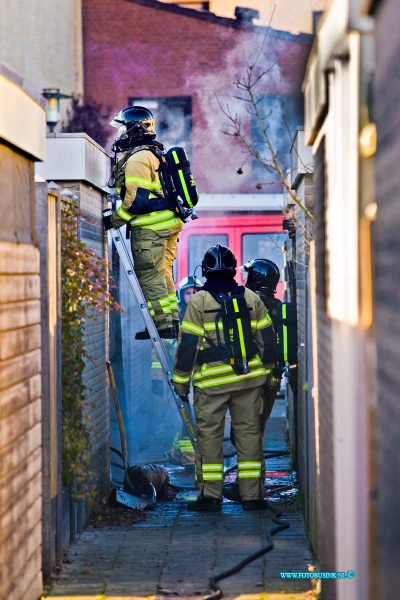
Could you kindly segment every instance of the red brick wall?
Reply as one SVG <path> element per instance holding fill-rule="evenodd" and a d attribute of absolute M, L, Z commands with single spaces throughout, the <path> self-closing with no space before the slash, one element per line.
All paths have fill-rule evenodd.
<path fill-rule="evenodd" d="M 236 74 L 244 74 L 246 66 L 246 57 L 259 50 L 267 29 L 242 26 L 233 19 L 218 18 L 212 15 L 169 5 L 160 5 L 152 0 L 115 0 L 106 3 L 102 0 L 83 0 L 84 78 L 86 98 L 93 98 L 110 107 L 114 114 L 127 105 L 129 97 L 191 96 L 193 125 L 193 168 L 200 191 L 208 192 L 255 192 L 256 180 L 252 179 L 250 161 L 246 164 L 244 176 L 237 176 L 236 171 L 245 157 L 237 141 L 223 134 L 225 119 L 215 99 L 216 93 L 225 105 L 228 99 L 235 111 L 233 96 L 237 92 L 233 84 Z M 259 62 L 267 68 L 272 67 L 263 90 L 267 94 L 299 94 L 313 37 L 303 34 L 298 36 L 271 30 Z M 240 103 L 239 109 L 244 115 L 244 120 L 249 122 L 244 103 Z M 110 128 L 110 141 L 116 131 Z"/>

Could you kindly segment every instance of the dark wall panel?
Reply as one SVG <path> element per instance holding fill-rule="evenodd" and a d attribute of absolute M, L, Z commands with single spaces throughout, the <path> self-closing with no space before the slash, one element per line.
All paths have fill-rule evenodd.
<path fill-rule="evenodd" d="M 376 157 L 376 173 L 378 216 L 373 228 L 373 235 L 375 270 L 375 326 L 378 361 L 378 401 L 376 425 L 377 463 L 377 567 L 377 588 L 380 600 L 389 600 L 400 586 L 400 520 L 398 516 L 398 495 L 400 487 L 400 464 L 397 453 L 399 445 L 400 419 L 400 371 L 399 367 L 400 347 L 400 321 L 399 317 L 400 297 L 400 237 L 399 233 L 400 219 L 400 171 L 399 167 L 400 145 L 400 38 L 398 34 L 398 25 L 400 17 L 400 6 L 398 0 L 386 0 L 379 3 L 376 15 L 376 79 L 375 118 L 378 130 L 378 149 Z"/>

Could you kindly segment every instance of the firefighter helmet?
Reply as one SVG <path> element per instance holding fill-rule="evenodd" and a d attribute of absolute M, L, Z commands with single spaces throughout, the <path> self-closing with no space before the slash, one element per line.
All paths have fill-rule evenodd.
<path fill-rule="evenodd" d="M 259 291 L 263 289 L 274 293 L 276 292 L 276 288 L 280 278 L 280 272 L 278 266 L 272 261 L 268 259 L 255 259 L 240 267 L 240 270 L 248 273 L 246 284 L 246 286 L 253 291 Z"/>
<path fill-rule="evenodd" d="M 210 274 L 210 273 L 219 271 L 235 273 L 237 262 L 232 252 L 229 248 L 219 244 L 210 248 L 205 254 L 202 263 L 202 276 L 207 278 Z"/>
<path fill-rule="evenodd" d="M 138 145 L 138 142 L 150 142 L 154 140 L 156 136 L 154 115 L 151 111 L 144 107 L 138 106 L 134 106 L 123 109 L 119 112 L 109 124 L 119 129 L 118 135 L 112 147 L 113 151 L 120 152 L 126 151 Z"/>
<path fill-rule="evenodd" d="M 184 293 L 186 289 L 193 287 L 196 291 L 202 287 L 202 283 L 198 279 L 191 275 L 186 277 L 179 282 L 176 293 L 177 297 L 178 303 L 184 303 Z"/>

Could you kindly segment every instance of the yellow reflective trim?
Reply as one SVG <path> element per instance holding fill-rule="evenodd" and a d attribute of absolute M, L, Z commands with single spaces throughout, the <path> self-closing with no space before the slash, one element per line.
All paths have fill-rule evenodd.
<path fill-rule="evenodd" d="M 208 322 L 203 324 L 206 331 L 215 331 L 216 329 L 216 327 L 215 322 Z M 223 326 L 221 322 L 218 323 L 218 327 L 221 331 L 223 328 Z"/>
<path fill-rule="evenodd" d="M 249 472 L 251 471 L 244 473 L 238 473 L 238 477 L 239 479 L 252 478 L 261 478 L 261 471 L 259 471 Z"/>
<path fill-rule="evenodd" d="M 237 323 L 239 338 L 240 346 L 243 360 L 246 360 L 246 350 L 244 340 L 241 318 L 237 318 Z M 239 312 L 239 308 L 238 305 L 236 297 L 235 299 L 234 297 L 233 302 L 235 312 Z"/>
<path fill-rule="evenodd" d="M 170 304 L 170 300 L 169 297 L 164 297 L 158 300 L 158 302 L 159 302 L 161 306 L 168 305 Z"/>
<path fill-rule="evenodd" d="M 184 384 L 186 383 L 190 383 L 190 375 L 188 376 L 181 376 L 175 373 L 173 375 L 173 381 L 176 383 L 180 383 Z"/>
<path fill-rule="evenodd" d="M 156 231 L 170 228 L 180 223 L 180 219 L 178 218 L 174 218 L 170 220 L 165 222 L 159 223 L 161 224 L 143 226 L 143 229 L 150 229 L 154 231 Z"/>
<path fill-rule="evenodd" d="M 202 378 L 220 373 L 224 373 L 229 372 L 233 373 L 232 365 L 224 365 L 212 367 L 207 367 L 207 362 L 201 366 L 201 371 L 194 374 L 194 381 Z M 248 362 L 249 366 L 256 366 L 263 364 L 258 356 Z"/>
<path fill-rule="evenodd" d="M 147 305 L 151 316 L 155 316 L 155 312 L 150 301 L 147 301 Z"/>
<path fill-rule="evenodd" d="M 183 174 L 183 171 L 180 169 L 178 169 L 178 172 L 180 180 L 182 187 L 183 188 L 187 203 L 189 204 L 190 208 L 193 208 L 193 205 L 190 199 L 190 197 Z M 176 164 L 179 163 L 179 159 L 178 159 L 176 151 L 173 151 L 172 154 L 174 158 Z"/>
<path fill-rule="evenodd" d="M 162 187 L 160 182 L 153 182 L 149 180 L 142 178 L 134 176 L 130 176 L 125 178 L 125 184 L 135 184 L 137 183 L 142 185 L 150 189 L 158 188 Z"/>
<path fill-rule="evenodd" d="M 271 319 L 269 315 L 267 314 L 264 318 L 258 321 L 257 322 L 256 329 L 259 329 L 263 328 L 267 326 L 271 323 Z"/>
<path fill-rule="evenodd" d="M 265 376 L 265 369 L 259 369 L 244 375 L 237 375 L 208 380 L 196 383 L 196 387 L 199 387 L 201 389 L 211 387 L 219 386 L 225 384 L 233 383 L 247 379 L 254 378 L 260 376 Z"/>
<path fill-rule="evenodd" d="M 261 468 L 261 461 L 254 461 L 252 462 L 238 462 L 238 468 Z"/>
<path fill-rule="evenodd" d="M 186 330 L 190 332 L 200 336 L 204 336 L 204 329 L 196 325 L 195 324 L 184 320 L 181 325 L 181 329 Z"/>
<path fill-rule="evenodd" d="M 123 219 L 127 221 L 131 221 L 134 217 L 130 214 L 125 211 L 122 207 L 122 204 L 116 211 L 118 215 L 119 216 Z"/>
<path fill-rule="evenodd" d="M 223 479 L 223 474 L 213 474 L 209 473 L 205 474 L 204 472 L 203 476 L 203 480 L 206 481 L 222 481 Z"/>
<path fill-rule="evenodd" d="M 131 226 L 134 227 L 142 225 L 147 225 L 153 223 L 159 223 L 157 222 L 168 220 L 174 217 L 174 213 L 168 209 L 163 211 L 155 211 L 150 213 L 146 215 L 135 217 L 133 221 L 131 222 Z"/>
<path fill-rule="evenodd" d="M 288 343 L 287 330 L 287 326 L 283 324 L 283 339 L 284 359 L 284 363 L 288 362 Z M 287 310 L 286 304 L 283 303 L 282 308 L 282 314 L 283 320 L 287 318 Z"/>
<path fill-rule="evenodd" d="M 223 471 L 223 464 L 221 463 L 215 463 L 217 464 L 209 463 L 203 463 L 202 466 L 202 470 L 213 471 Z"/>
<path fill-rule="evenodd" d="M 162 367 L 161 368 L 161 363 L 157 361 L 153 361 L 151 364 L 151 368 L 157 369 L 161 369 Z"/>

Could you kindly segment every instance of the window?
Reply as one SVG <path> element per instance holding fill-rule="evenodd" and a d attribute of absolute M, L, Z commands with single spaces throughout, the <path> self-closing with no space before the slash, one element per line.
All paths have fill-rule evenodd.
<path fill-rule="evenodd" d="M 296 131 L 296 127 L 303 122 L 303 98 L 301 94 L 282 94 L 278 95 L 260 95 L 258 106 L 274 151 L 285 173 L 290 157 L 289 153 Z M 254 158 L 252 162 L 253 166 L 253 176 L 262 183 L 274 187 L 266 187 L 270 193 L 279 192 L 282 184 L 274 169 L 265 168 Z M 254 147 L 267 162 L 272 162 L 272 157 L 256 116 L 252 115 L 252 128 Z M 274 181 L 279 187 L 273 186 Z"/>
<path fill-rule="evenodd" d="M 194 275 L 195 270 L 198 265 L 201 265 L 204 255 L 209 248 L 216 245 L 218 243 L 225 246 L 228 246 L 228 236 L 225 234 L 200 234 L 198 235 L 190 235 L 188 242 L 188 250 L 189 254 L 188 259 L 188 275 Z M 206 280 L 201 275 L 201 267 L 197 269 L 195 276 L 203 282 Z"/>
<path fill-rule="evenodd" d="M 271 260 L 276 263 L 281 273 L 281 279 L 283 275 L 284 261 L 284 256 L 282 252 L 282 247 L 287 239 L 287 233 L 258 233 L 256 234 L 244 234 L 242 237 L 242 250 L 243 264 L 256 258 L 263 258 Z"/>
<path fill-rule="evenodd" d="M 190 158 L 191 154 L 192 108 L 191 96 L 178 96 L 176 97 L 165 97 L 153 98 L 137 97 L 129 99 L 129 106 L 144 106 L 153 112 L 155 119 L 157 138 L 168 149 L 175 146 L 181 146 L 185 148 L 188 153 Z"/>

